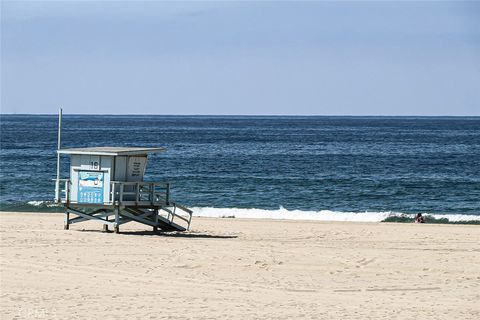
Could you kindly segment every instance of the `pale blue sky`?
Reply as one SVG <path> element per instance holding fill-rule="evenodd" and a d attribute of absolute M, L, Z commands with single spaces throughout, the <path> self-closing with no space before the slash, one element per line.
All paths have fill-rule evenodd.
<path fill-rule="evenodd" d="M 240 2 L 179 2 L 73 1 L 51 2 L 2 1 L 1 8 L 1 90 L 1 113 L 55 113 L 60 105 L 67 113 L 122 114 L 286 114 L 317 115 L 480 115 L 480 2 L 443 1 L 403 2 Z"/>

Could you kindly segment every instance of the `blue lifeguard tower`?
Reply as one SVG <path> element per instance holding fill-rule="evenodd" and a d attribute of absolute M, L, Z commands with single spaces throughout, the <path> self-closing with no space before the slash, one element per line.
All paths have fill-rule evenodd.
<path fill-rule="evenodd" d="M 55 201 L 64 205 L 65 211 L 64 229 L 68 229 L 71 224 L 87 221 L 95 221 L 102 224 L 105 232 L 110 226 L 118 234 L 120 225 L 133 221 L 152 227 L 155 232 L 159 229 L 166 231 L 185 231 L 189 229 L 192 217 L 192 210 L 173 201 L 170 197 L 170 182 L 163 182 L 143 181 L 149 154 L 164 152 L 166 148 L 118 147 L 97 147 L 60 149 L 61 119 L 61 109 L 59 119 L 59 131 L 57 157 L 57 172 Z M 60 161 L 60 155 L 70 155 L 70 178 L 61 180 L 59 176 Z"/>

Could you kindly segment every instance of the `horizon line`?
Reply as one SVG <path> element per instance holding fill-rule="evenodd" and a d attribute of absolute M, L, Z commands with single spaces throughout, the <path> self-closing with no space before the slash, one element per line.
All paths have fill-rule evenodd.
<path fill-rule="evenodd" d="M 121 114 L 105 113 L 65 113 L 63 108 L 63 115 L 86 116 L 163 116 L 172 117 L 176 116 L 181 117 L 181 116 L 190 117 L 480 117 L 480 114 L 476 115 L 447 115 L 449 114 L 441 115 L 400 115 L 396 114 L 386 115 L 382 115 L 368 114 L 364 115 L 348 114 L 343 115 L 341 114 L 148 114 L 150 113 L 141 114 L 119 113 Z M 44 116 L 58 115 L 58 112 L 52 113 L 4 113 L 0 111 L 0 116 L 7 115 L 9 116 L 14 115 L 21 115 Z"/>

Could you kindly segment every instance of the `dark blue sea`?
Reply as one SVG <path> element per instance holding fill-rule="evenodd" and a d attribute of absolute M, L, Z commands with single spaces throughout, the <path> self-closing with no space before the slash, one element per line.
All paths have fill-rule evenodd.
<path fill-rule="evenodd" d="M 199 215 L 304 219 L 376 221 L 409 218 L 411 214 L 422 212 L 434 218 L 452 221 L 469 221 L 480 220 L 480 117 L 353 117 L 229 116 L 153 116 L 63 115 L 63 148 L 94 146 L 124 146 L 167 147 L 167 153 L 150 156 L 146 174 L 146 180 L 171 182 L 173 198 L 178 202 L 194 208 Z M 0 210 L 40 211 L 59 210 L 52 205 L 56 170 L 57 115 L 1 115 L 1 135 Z M 68 156 L 62 160 L 62 178 L 68 178 Z"/>

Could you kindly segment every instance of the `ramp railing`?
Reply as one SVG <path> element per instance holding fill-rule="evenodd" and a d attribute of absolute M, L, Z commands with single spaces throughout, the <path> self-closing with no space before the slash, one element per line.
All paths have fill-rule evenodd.
<path fill-rule="evenodd" d="M 188 230 L 190 226 L 193 214 L 193 211 L 189 209 L 184 206 L 174 202 L 170 202 L 169 206 L 161 207 L 158 211 L 159 216 L 160 216 L 167 220 L 169 224 L 173 225 L 186 224 L 185 230 Z"/>

